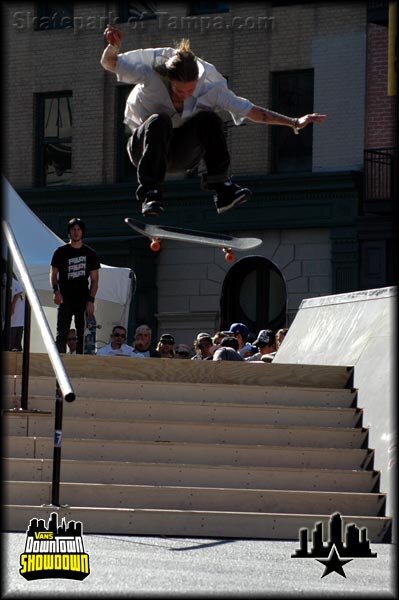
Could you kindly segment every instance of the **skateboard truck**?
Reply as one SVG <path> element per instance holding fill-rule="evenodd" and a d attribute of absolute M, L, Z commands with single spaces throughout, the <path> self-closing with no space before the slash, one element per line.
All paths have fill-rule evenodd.
<path fill-rule="evenodd" d="M 227 247 L 222 248 L 226 262 L 234 262 L 235 258 L 235 256 L 231 248 Z M 150 249 L 154 252 L 159 252 L 161 247 L 161 239 L 159 238 L 153 237 L 155 238 L 151 238 L 150 247 Z"/>
<path fill-rule="evenodd" d="M 234 262 L 235 258 L 235 256 L 231 248 L 227 247 L 225 247 L 222 249 L 224 253 L 224 257 L 227 263 L 228 262 Z"/>

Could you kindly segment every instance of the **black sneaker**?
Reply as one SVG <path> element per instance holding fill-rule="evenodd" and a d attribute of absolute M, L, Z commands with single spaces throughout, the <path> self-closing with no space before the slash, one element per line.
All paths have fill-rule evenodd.
<path fill-rule="evenodd" d="M 142 215 L 145 217 L 156 217 L 162 214 L 164 210 L 162 198 L 162 194 L 158 189 L 149 190 L 146 194 L 144 200 L 142 203 Z"/>
<path fill-rule="evenodd" d="M 215 191 L 216 192 L 213 197 L 218 214 L 221 214 L 240 204 L 243 204 L 251 198 L 252 192 L 247 188 L 242 188 L 229 180 L 228 180 L 223 183 L 214 185 Z"/>

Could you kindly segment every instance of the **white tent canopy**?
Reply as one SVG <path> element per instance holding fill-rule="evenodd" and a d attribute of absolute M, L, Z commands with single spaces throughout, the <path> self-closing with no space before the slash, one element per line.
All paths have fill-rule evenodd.
<path fill-rule="evenodd" d="M 7 180 L 2 177 L 4 218 L 11 227 L 20 250 L 26 264 L 51 328 L 55 334 L 56 308 L 53 302 L 49 276 L 51 258 L 56 248 L 66 243 L 50 230 L 28 207 Z M 119 324 L 127 326 L 131 298 L 133 271 L 129 268 L 114 267 L 101 263 L 99 282 L 99 287 L 96 297 L 96 313 L 97 321 L 103 328 L 101 335 L 103 341 L 108 342 L 110 332 L 113 326 Z M 40 336 L 32 333 L 31 340 L 31 351 L 45 351 Z M 32 330 L 36 324 L 32 318 Z M 5 256 L 5 249 L 3 245 L 3 256 Z"/>

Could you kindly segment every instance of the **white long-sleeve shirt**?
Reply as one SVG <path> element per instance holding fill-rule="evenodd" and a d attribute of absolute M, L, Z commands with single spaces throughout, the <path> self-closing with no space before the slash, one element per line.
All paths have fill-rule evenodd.
<path fill-rule="evenodd" d="M 240 125 L 254 105 L 248 100 L 238 96 L 227 87 L 227 81 L 216 69 L 213 65 L 197 57 L 199 72 L 197 84 L 193 95 L 185 100 L 182 113 L 177 112 L 170 97 L 168 87 L 168 80 L 156 72 L 153 67 L 161 64 L 175 53 L 175 48 L 150 48 L 130 51 L 126 53 L 118 55 L 116 71 L 118 81 L 136 85 L 128 97 L 125 112 L 125 122 L 133 132 L 138 127 L 151 115 L 157 113 L 163 113 L 171 117 L 174 128 L 179 127 L 200 111 L 212 111 L 217 112 L 223 110 L 230 112 L 235 124 Z"/>

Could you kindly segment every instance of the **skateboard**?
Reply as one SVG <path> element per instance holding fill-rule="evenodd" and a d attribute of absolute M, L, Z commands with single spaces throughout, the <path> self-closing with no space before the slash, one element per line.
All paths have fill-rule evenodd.
<path fill-rule="evenodd" d="M 89 317 L 85 312 L 85 320 L 84 341 L 84 345 L 83 354 L 96 354 L 96 329 L 101 327 L 97 325 L 95 317 Z"/>
<path fill-rule="evenodd" d="M 153 252 L 159 252 L 161 245 L 161 240 L 166 239 L 211 246 L 222 248 L 227 262 L 231 262 L 235 260 L 235 256 L 233 250 L 243 251 L 252 249 L 262 244 L 262 240 L 257 238 L 237 238 L 230 236 L 217 233 L 215 234 L 207 232 L 193 230 L 145 223 L 141 221 L 131 218 L 125 218 L 125 223 L 138 233 L 150 239 L 150 247 Z"/>

